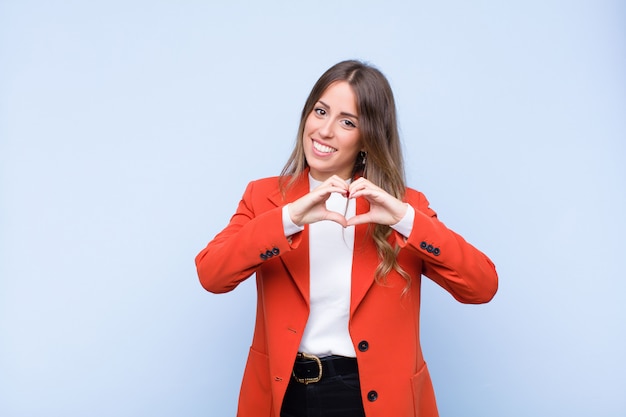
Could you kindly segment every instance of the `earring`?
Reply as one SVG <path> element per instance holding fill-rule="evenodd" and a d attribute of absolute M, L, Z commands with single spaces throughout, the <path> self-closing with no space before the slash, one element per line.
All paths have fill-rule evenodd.
<path fill-rule="evenodd" d="M 361 176 L 366 177 L 366 171 L 367 153 L 364 151 L 360 151 L 359 154 L 359 165 L 360 174 Z"/>
<path fill-rule="evenodd" d="M 359 156 L 361 159 L 361 164 L 364 168 L 365 167 L 367 159 L 367 153 L 364 151 L 360 151 Z"/>

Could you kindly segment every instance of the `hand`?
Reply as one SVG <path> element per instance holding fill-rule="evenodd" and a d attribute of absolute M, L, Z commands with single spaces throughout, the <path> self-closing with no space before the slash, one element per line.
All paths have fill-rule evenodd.
<path fill-rule="evenodd" d="M 337 212 L 331 211 L 326 208 L 326 202 L 333 192 L 337 192 L 345 196 L 348 196 L 348 185 L 346 181 L 335 175 L 325 181 L 309 193 L 294 202 L 289 204 L 288 211 L 291 219 L 296 225 L 300 226 L 324 220 L 329 220 L 334 221 L 347 228 L 348 223 L 343 215 Z"/>
<path fill-rule="evenodd" d="M 362 177 L 350 184 L 349 189 L 349 198 L 354 198 L 363 197 L 370 203 L 370 210 L 366 213 L 354 216 L 347 221 L 348 226 L 366 223 L 373 223 L 387 225 L 392 225 L 398 223 L 405 215 L 407 211 L 407 204 L 394 197 L 379 187 Z"/>

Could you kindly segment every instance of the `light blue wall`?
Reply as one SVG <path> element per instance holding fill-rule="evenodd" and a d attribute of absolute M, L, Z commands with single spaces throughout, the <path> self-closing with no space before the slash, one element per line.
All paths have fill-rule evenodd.
<path fill-rule="evenodd" d="M 624 270 L 626 191 L 626 5 L 619 1 L 364 1 L 311 2 L 193 1 L 5 1 L 0 1 L 0 415 L 9 417 L 52 416 L 234 416 L 240 379 L 251 336 L 255 304 L 252 280 L 232 293 L 218 296 L 207 293 L 198 284 L 192 258 L 227 223 L 249 179 L 278 174 L 291 149 L 302 103 L 319 74 L 339 60 L 358 57 L 378 65 L 388 76 L 396 94 L 411 186 L 424 191 L 442 220 L 488 254 L 496 263 L 502 283 L 494 302 L 483 306 L 463 306 L 429 281 L 423 287 L 423 342 L 443 416 L 626 416 L 626 274 Z"/>

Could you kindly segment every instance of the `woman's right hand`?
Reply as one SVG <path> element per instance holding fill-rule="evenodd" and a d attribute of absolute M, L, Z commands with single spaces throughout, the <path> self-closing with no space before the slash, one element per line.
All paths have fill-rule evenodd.
<path fill-rule="evenodd" d="M 301 226 L 324 220 L 329 220 L 334 221 L 345 227 L 348 225 L 344 215 L 337 212 L 331 211 L 326 208 L 326 202 L 332 193 L 336 192 L 346 196 L 348 195 L 348 182 L 335 175 L 325 181 L 309 193 L 288 205 L 288 211 L 291 219 L 296 225 Z"/>

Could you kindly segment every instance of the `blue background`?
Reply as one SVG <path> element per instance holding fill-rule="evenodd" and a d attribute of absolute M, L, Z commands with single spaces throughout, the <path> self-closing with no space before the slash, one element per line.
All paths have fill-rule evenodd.
<path fill-rule="evenodd" d="M 388 76 L 396 95 L 410 186 L 424 191 L 442 220 L 489 255 L 496 263 L 501 280 L 499 293 L 490 305 L 463 306 L 429 280 L 423 286 L 422 337 L 442 416 L 626 416 L 626 274 L 624 270 L 626 191 L 626 3 L 617 0 L 441 1 L 370 1 L 302 2 L 286 1 L 70 1 L 0 0 L 0 415 L 11 417 L 42 416 L 234 416 L 239 385 L 251 336 L 255 304 L 253 279 L 227 295 L 210 295 L 199 286 L 192 259 L 229 220 L 248 180 L 280 173 L 294 143 L 299 114 L 309 90 L 322 72 L 341 59 L 358 58 L 374 63 Z"/>

